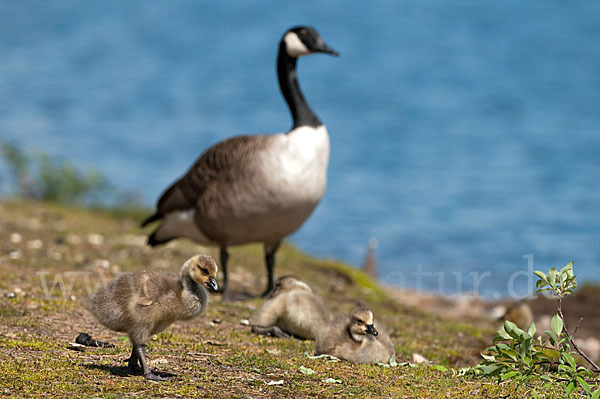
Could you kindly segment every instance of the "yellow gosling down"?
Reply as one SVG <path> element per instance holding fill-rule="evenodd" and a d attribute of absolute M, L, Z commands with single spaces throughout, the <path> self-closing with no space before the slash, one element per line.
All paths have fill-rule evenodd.
<path fill-rule="evenodd" d="M 252 331 L 258 334 L 271 335 L 276 337 L 287 338 L 291 335 L 298 338 L 315 340 L 319 332 L 326 328 L 332 321 L 333 317 L 321 298 L 317 296 L 307 284 L 291 276 L 285 276 L 278 279 L 274 290 L 269 298 L 251 319 Z"/>
<path fill-rule="evenodd" d="M 388 335 L 373 319 L 373 314 L 368 308 L 356 308 L 347 316 L 336 319 L 329 328 L 317 336 L 316 343 L 316 354 L 326 354 L 355 363 L 389 363 L 395 352 Z"/>
<path fill-rule="evenodd" d="M 210 255 L 195 255 L 183 264 L 180 275 L 155 272 L 139 272 L 123 274 L 89 298 L 84 306 L 106 327 L 115 331 L 127 333 L 133 347 L 128 363 L 129 370 L 135 374 L 141 373 L 147 380 L 164 381 L 169 379 L 155 374 L 149 369 L 146 359 L 145 345 L 151 336 L 162 331 L 175 321 L 192 319 L 203 312 L 208 302 L 208 296 L 204 286 L 214 291 L 218 290 L 216 279 L 218 266 Z"/>

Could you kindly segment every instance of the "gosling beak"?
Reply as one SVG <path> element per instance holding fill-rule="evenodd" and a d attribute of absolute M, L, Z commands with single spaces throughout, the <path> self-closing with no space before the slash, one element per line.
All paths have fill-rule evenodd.
<path fill-rule="evenodd" d="M 219 291 L 218 290 L 218 285 L 216 279 L 212 277 L 211 276 L 207 282 L 206 281 L 206 286 L 208 287 L 215 292 Z"/>
<path fill-rule="evenodd" d="M 378 331 L 375 328 L 373 324 L 369 324 L 368 326 L 367 324 L 367 333 L 369 334 L 373 334 L 371 335 L 376 336 L 378 335 Z"/>
<path fill-rule="evenodd" d="M 314 51 L 316 52 L 320 52 L 328 54 L 335 56 L 339 56 L 339 53 L 332 48 L 327 45 L 323 40 L 319 38 L 318 42 L 316 43 Z"/>

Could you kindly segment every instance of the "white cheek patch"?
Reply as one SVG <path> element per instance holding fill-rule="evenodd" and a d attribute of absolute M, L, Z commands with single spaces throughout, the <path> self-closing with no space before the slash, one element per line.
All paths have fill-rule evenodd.
<path fill-rule="evenodd" d="M 284 40 L 286 45 L 286 49 L 289 56 L 294 57 L 298 57 L 304 55 L 310 54 L 309 50 L 306 46 L 299 38 L 295 32 L 289 32 L 284 36 Z"/>

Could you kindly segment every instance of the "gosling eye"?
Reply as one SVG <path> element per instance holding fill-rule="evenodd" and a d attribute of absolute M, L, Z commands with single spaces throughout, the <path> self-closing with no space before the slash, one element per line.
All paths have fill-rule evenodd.
<path fill-rule="evenodd" d="M 205 268 L 201 268 L 201 271 L 203 275 L 208 275 L 209 273 L 207 269 Z"/>
<path fill-rule="evenodd" d="M 364 324 L 364 321 L 361 319 L 357 319 L 357 322 L 360 324 Z"/>

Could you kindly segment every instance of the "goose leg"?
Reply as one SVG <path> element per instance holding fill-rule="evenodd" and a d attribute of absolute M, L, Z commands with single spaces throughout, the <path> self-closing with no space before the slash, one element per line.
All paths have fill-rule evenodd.
<path fill-rule="evenodd" d="M 229 255 L 226 247 L 221 247 L 220 252 L 220 258 L 224 281 L 223 282 L 223 288 L 219 291 L 224 294 L 227 292 L 228 288 L 228 281 L 227 264 L 229 257 Z"/>
<path fill-rule="evenodd" d="M 143 375 L 146 379 L 154 381 L 168 381 L 168 379 L 157 375 L 152 372 L 149 368 L 147 364 L 146 357 L 145 344 L 140 345 L 134 345 L 134 351 L 136 351 L 137 356 L 141 364 L 143 371 Z"/>
<path fill-rule="evenodd" d="M 265 244 L 264 249 L 265 247 L 265 260 L 267 271 L 268 279 L 268 283 L 266 291 L 261 295 L 264 297 L 271 293 L 274 288 L 274 274 L 275 258 L 275 254 L 280 245 L 280 242 L 273 244 Z"/>
<path fill-rule="evenodd" d="M 142 369 L 139 365 L 135 347 L 133 347 L 131 355 L 128 360 L 128 367 L 131 373 L 134 374 L 140 374 L 142 373 Z"/>

